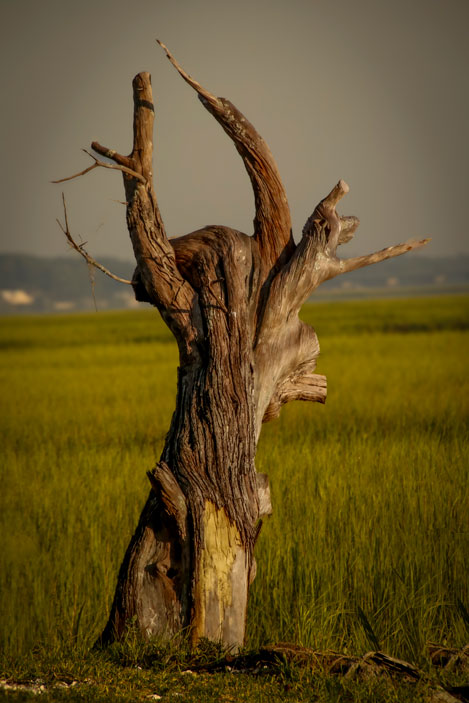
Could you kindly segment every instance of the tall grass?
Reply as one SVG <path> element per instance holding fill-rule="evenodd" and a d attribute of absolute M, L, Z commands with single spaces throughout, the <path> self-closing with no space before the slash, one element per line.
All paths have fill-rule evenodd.
<path fill-rule="evenodd" d="M 467 424 L 469 399 L 466 362 L 468 298 L 450 298 L 308 305 L 302 315 L 315 326 L 323 348 L 319 369 L 329 377 L 329 393 L 326 407 L 297 403 L 283 409 L 280 419 L 264 426 L 257 456 L 257 469 L 270 475 L 274 514 L 264 524 L 257 549 L 258 575 L 252 589 L 248 622 L 248 644 L 292 638 L 306 645 L 359 652 L 378 647 L 397 655 L 418 659 L 427 639 L 458 646 L 469 640 L 469 501 L 467 477 Z M 19 652 L 39 642 L 54 644 L 63 641 L 91 642 L 105 622 L 121 559 L 148 491 L 145 473 L 161 450 L 174 405 L 177 352 L 169 332 L 152 310 L 126 313 L 3 319 L 0 332 L 1 440 L 3 460 L 1 503 L 0 601 L 2 647 Z"/>

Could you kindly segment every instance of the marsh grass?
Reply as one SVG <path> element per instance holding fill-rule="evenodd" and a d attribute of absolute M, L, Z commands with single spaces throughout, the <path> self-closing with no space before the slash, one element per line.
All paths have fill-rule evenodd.
<path fill-rule="evenodd" d="M 468 381 L 467 377 L 468 297 L 307 305 L 301 315 L 317 329 L 322 351 L 318 371 L 328 375 L 329 389 L 326 407 L 297 403 L 283 409 L 279 419 L 264 426 L 257 456 L 257 469 L 270 475 L 274 514 L 264 524 L 257 548 L 258 574 L 252 589 L 248 621 L 248 645 L 254 647 L 270 641 L 293 640 L 305 645 L 359 654 L 375 647 L 418 663 L 423 660 L 426 640 L 462 647 L 469 639 L 469 524 L 467 466 Z M 112 597 L 119 565 L 148 491 L 145 471 L 152 466 L 163 445 L 175 400 L 177 352 L 169 332 L 153 311 L 2 319 L 0 332 L 1 440 L 3 463 L 0 513 L 2 542 L 0 555 L 1 645 L 9 653 L 26 652 L 40 643 L 47 647 L 88 647 L 103 627 Z"/>
<path fill-rule="evenodd" d="M 221 649 L 204 643 L 194 655 L 171 644 L 153 641 L 144 645 L 141 640 L 120 642 L 101 652 L 89 651 L 75 646 L 71 648 L 47 647 L 9 661 L 4 670 L 10 685 L 17 685 L 18 691 L 0 689 L 0 700 L 17 701 L 32 701 L 31 689 L 41 693 L 41 700 L 71 703 L 89 701 L 106 703 L 157 700 L 177 700 L 183 703 L 299 703 L 337 703 L 342 700 L 351 703 L 413 703 L 429 701 L 429 695 L 440 682 L 436 675 L 416 684 L 375 678 L 363 681 L 332 676 L 325 671 L 280 660 L 273 667 L 253 673 L 246 671 L 218 671 L 209 674 L 196 670 L 200 665 L 212 664 L 224 655 Z"/>

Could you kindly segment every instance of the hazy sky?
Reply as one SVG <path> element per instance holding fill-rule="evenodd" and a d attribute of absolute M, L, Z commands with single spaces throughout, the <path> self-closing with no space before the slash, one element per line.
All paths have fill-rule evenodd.
<path fill-rule="evenodd" d="M 268 143 L 278 164 L 290 201 L 295 237 L 319 200 L 343 177 L 352 189 L 341 204 L 340 212 L 359 216 L 362 223 L 353 241 L 341 254 L 365 253 L 413 237 L 433 236 L 428 254 L 439 255 L 469 252 L 467 232 L 468 96 L 469 0 L 160 0 L 0 0 L 0 33 L 3 109 L 0 115 L 3 165 L 1 172 L 2 213 L 0 251 L 53 255 L 67 254 L 68 247 L 54 219 L 61 215 L 61 187 L 48 182 L 84 169 L 91 161 L 80 151 L 94 140 L 128 154 L 132 137 L 132 76 L 143 69 L 151 72 L 156 106 L 156 191 L 168 234 L 178 236 L 207 224 L 224 224 L 252 233 L 253 199 L 247 174 L 230 140 L 171 66 L 155 41 L 156 36 L 166 43 L 185 68 L 214 94 L 229 98 L 251 120 Z M 89 241 L 89 250 L 96 255 L 132 256 L 125 221 L 121 175 L 107 170 L 98 170 L 64 185 L 72 231 Z"/>

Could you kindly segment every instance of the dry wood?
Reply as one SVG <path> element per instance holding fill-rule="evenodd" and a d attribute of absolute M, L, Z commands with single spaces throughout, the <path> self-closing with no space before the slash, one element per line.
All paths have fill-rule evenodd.
<path fill-rule="evenodd" d="M 341 273 L 410 251 L 429 241 L 408 242 L 362 258 L 339 260 L 336 247 L 351 239 L 360 221 L 354 216 L 339 216 L 336 206 L 349 188 L 341 179 L 308 218 L 297 246 L 292 237 L 289 206 L 278 170 L 269 148 L 251 123 L 226 98 L 217 98 L 186 73 L 165 46 L 161 45 L 176 69 L 231 138 L 251 179 L 255 200 L 254 235 L 250 236 L 225 226 L 209 226 L 181 237 L 168 240 L 153 187 L 152 159 L 154 110 L 150 74 L 141 72 L 134 78 L 133 150 L 127 157 L 94 141 L 93 150 L 114 162 L 124 179 L 127 223 L 137 266 L 132 282 L 137 299 L 153 303 L 177 339 L 180 355 L 176 407 L 159 464 L 148 476 L 153 487 L 120 569 L 114 603 L 101 641 L 107 642 L 120 635 L 133 617 L 144 634 L 174 634 L 189 626 L 193 642 L 205 636 L 235 648 L 243 643 L 249 585 L 255 576 L 254 546 L 261 526 L 261 517 L 272 512 L 267 479 L 255 472 L 255 451 L 262 423 L 277 416 L 283 404 L 295 400 L 326 402 L 326 377 L 314 373 L 320 346 L 314 331 L 297 317 L 301 305 L 321 282 Z M 104 164 L 94 157 L 96 163 L 81 174 Z"/>
<path fill-rule="evenodd" d="M 463 672 L 467 672 L 469 675 L 469 643 L 461 649 L 451 648 L 441 645 L 437 645 L 433 643 L 429 643 L 427 646 L 428 652 L 433 665 L 442 667 L 447 670 L 457 669 Z"/>
<path fill-rule="evenodd" d="M 290 643 L 279 643 L 264 647 L 257 651 L 235 656 L 228 654 L 224 657 L 213 662 L 192 665 L 192 671 L 199 673 L 205 672 L 234 671 L 259 674 L 268 672 L 273 674 L 286 662 L 299 666 L 310 667 L 314 670 L 341 677 L 365 680 L 370 678 L 385 677 L 414 684 L 421 682 L 428 684 L 428 703 L 456 703 L 468 701 L 469 690 L 467 686 L 444 687 L 433 683 L 427 673 L 412 664 L 378 651 L 371 651 L 362 656 L 355 656 L 327 650 L 320 651 Z"/>

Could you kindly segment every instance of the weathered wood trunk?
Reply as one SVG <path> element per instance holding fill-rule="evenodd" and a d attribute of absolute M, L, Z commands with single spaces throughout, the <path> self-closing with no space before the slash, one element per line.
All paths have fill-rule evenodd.
<path fill-rule="evenodd" d="M 153 488 L 120 574 L 118 592 L 105 639 L 120 631 L 130 616 L 135 614 L 140 626 L 146 633 L 165 632 L 171 634 L 190 625 L 193 639 L 203 636 L 233 644 L 243 642 L 249 580 L 253 564 L 253 551 L 259 512 L 255 456 L 254 371 L 252 343 L 245 331 L 248 327 L 247 262 L 239 243 L 238 233 L 215 229 L 201 233 L 210 254 L 198 265 L 199 275 L 215 280 L 223 275 L 224 281 L 201 294 L 199 302 L 205 332 L 203 349 L 178 370 L 177 404 L 160 463 L 150 475 Z M 229 264 L 227 271 L 223 271 L 224 262 Z M 217 244 L 221 252 L 216 256 Z"/>
<path fill-rule="evenodd" d="M 153 101 L 149 73 L 140 73 L 134 80 L 134 143 L 132 153 L 125 157 L 94 142 L 93 149 L 112 160 L 123 173 L 127 204 L 127 222 L 137 264 L 132 284 L 137 298 L 155 304 L 178 342 L 180 357 L 176 408 L 160 461 L 149 475 L 152 488 L 120 570 L 114 603 L 101 641 L 108 642 L 121 635 L 129 622 L 134 620 L 144 635 L 172 635 L 183 630 L 190 631 L 193 644 L 202 636 L 236 647 L 243 644 L 249 586 L 255 575 L 254 547 L 263 515 L 271 513 L 267 476 L 255 473 L 255 451 L 262 423 L 278 416 L 282 405 L 294 399 L 325 402 L 326 378 L 315 373 L 319 347 L 315 331 L 299 320 L 299 308 L 319 284 L 330 277 L 400 254 L 424 244 L 426 240 L 398 245 L 368 256 L 341 260 L 336 255 L 337 246 L 350 240 L 359 223 L 356 217 L 338 217 L 335 207 L 349 187 L 341 180 L 308 218 L 298 245 L 293 240 L 287 199 L 273 156 L 256 130 L 229 101 L 212 95 L 184 72 L 164 46 L 171 62 L 232 139 L 243 160 L 253 186 L 256 212 L 253 237 L 225 227 L 209 226 L 185 236 L 168 240 L 152 186 Z"/>

